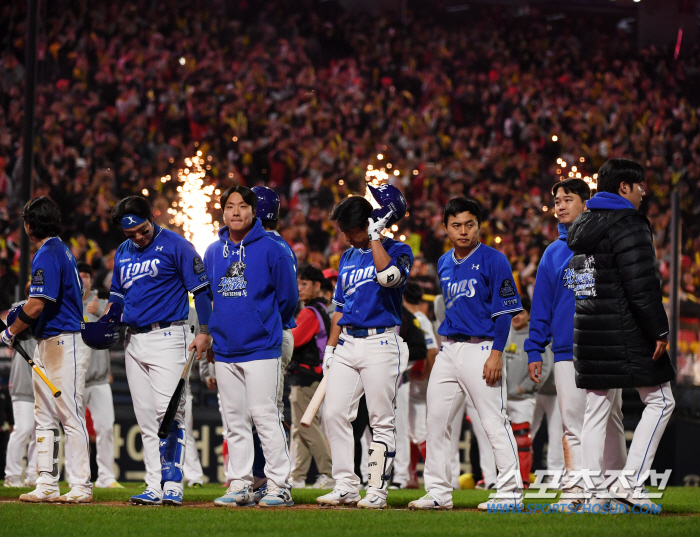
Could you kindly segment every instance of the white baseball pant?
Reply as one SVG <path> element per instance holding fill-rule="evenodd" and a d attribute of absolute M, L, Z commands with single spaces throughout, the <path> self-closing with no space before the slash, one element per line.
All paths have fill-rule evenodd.
<path fill-rule="evenodd" d="M 452 423 L 468 395 L 476 408 L 491 445 L 499 472 L 496 497 L 521 502 L 523 496 L 516 444 L 507 415 L 507 397 L 505 371 L 501 380 L 495 386 L 488 386 L 482 377 L 484 365 L 491 352 L 492 340 L 474 340 L 467 342 L 457 342 L 445 340 L 431 373 L 427 395 L 428 419 L 427 459 L 424 473 L 426 490 L 442 502 L 451 498 L 453 488 L 449 480 L 448 466 L 452 458 Z"/>
<path fill-rule="evenodd" d="M 548 443 L 547 450 L 547 470 L 565 470 L 563 446 L 561 440 L 563 436 L 562 422 L 556 395 L 549 395 L 537 394 L 535 411 L 531 428 L 531 434 L 534 441 L 543 419 L 546 414 L 547 422 Z"/>
<path fill-rule="evenodd" d="M 582 452 L 581 441 L 586 404 L 586 390 L 577 388 L 575 381 L 575 371 L 573 361 L 555 361 L 555 381 L 563 431 L 563 446 L 566 470 L 570 472 L 582 469 Z M 622 421 L 622 390 L 613 390 L 612 406 L 610 418 L 607 422 L 606 442 L 603 466 L 604 470 L 620 470 L 625 466 L 626 458 L 626 445 L 624 435 L 624 427 Z M 564 488 L 569 488 L 564 479 Z"/>
<path fill-rule="evenodd" d="M 203 484 L 203 471 L 199 456 L 199 451 L 194 437 L 192 405 L 193 397 L 188 383 L 186 392 L 185 411 L 185 429 L 186 433 L 185 456 L 183 467 L 183 475 L 189 486 L 191 486 L 196 483 Z"/>
<path fill-rule="evenodd" d="M 533 395 L 532 397 L 524 399 L 513 399 L 509 400 L 507 405 L 508 413 L 511 423 L 522 423 L 526 422 L 532 424 L 536 405 L 536 397 Z"/>
<path fill-rule="evenodd" d="M 280 358 L 237 363 L 216 362 L 216 374 L 224 420 L 229 456 L 229 474 L 232 479 L 231 484 L 240 488 L 253 486 L 254 480 L 252 472 L 254 457 L 254 447 L 251 420 L 255 424 L 261 443 L 266 462 L 264 471 L 267 478 L 280 488 L 289 488 L 289 477 L 291 470 L 291 461 L 281 417 L 277 404 L 278 387 L 280 380 Z"/>
<path fill-rule="evenodd" d="M 291 360 L 294 349 L 294 338 L 291 329 L 284 329 L 283 334 L 282 347 L 281 351 L 282 353 L 280 363 L 280 379 L 278 384 L 277 403 L 281 418 L 284 422 L 284 405 L 283 400 L 285 381 L 285 371 Z"/>
<path fill-rule="evenodd" d="M 409 384 L 409 412 L 408 416 L 409 424 L 409 435 L 411 443 L 419 445 L 426 441 L 427 435 L 427 408 L 426 399 L 428 380 L 411 380 Z"/>
<path fill-rule="evenodd" d="M 351 422 L 355 419 L 360 398 L 365 393 L 374 442 L 385 443 L 389 452 L 395 452 L 396 446 L 394 404 L 401 375 L 407 366 L 408 358 L 408 346 L 392 328 L 383 333 L 358 338 L 342 333 L 335 351 L 331 366 L 327 372 L 327 388 L 324 415 L 326 421 L 332 458 L 333 478 L 336 482 L 336 489 L 345 492 L 357 492 L 361 480 L 354 472 L 354 443 Z M 369 487 L 367 492 L 384 498 L 388 497 L 386 488 Z"/>
<path fill-rule="evenodd" d="M 461 473 L 461 463 L 459 450 L 459 446 L 462 436 L 462 429 L 464 421 L 464 417 L 467 410 L 467 403 L 465 399 L 465 402 L 456 414 L 452 424 L 452 434 L 451 438 L 452 448 L 452 460 L 448 467 L 448 474 L 447 479 L 452 485 L 453 489 L 460 489 L 459 480 Z M 495 462 L 494 464 L 494 476 L 495 474 Z"/>
<path fill-rule="evenodd" d="M 70 453 L 70 457 L 66 457 L 67 472 L 70 476 L 71 487 L 87 494 L 92 494 L 92 488 L 89 455 L 89 440 L 85 420 L 83 397 L 85 378 L 92 350 L 84 344 L 80 333 L 66 332 L 53 337 L 39 340 L 32 360 L 61 392 L 61 397 L 55 398 L 48 387 L 38 375 L 33 375 L 33 384 L 35 396 L 35 406 L 34 411 L 37 433 L 39 437 L 39 431 L 57 429 L 60 420 L 65 433 L 65 453 Z M 58 478 L 47 472 L 40 472 L 36 484 L 51 487 L 58 487 Z"/>
<path fill-rule="evenodd" d="M 398 485 L 406 485 L 409 478 L 410 454 L 409 415 L 409 402 L 410 382 L 399 386 L 397 392 L 395 409 L 396 447 L 396 456 L 394 460 L 393 484 Z"/>
<path fill-rule="evenodd" d="M 479 447 L 479 464 L 484 481 L 484 485 L 487 489 L 497 484 L 498 474 L 494 454 L 486 432 L 482 425 L 481 420 L 471 399 L 467 396 L 466 401 L 466 411 L 470 421 L 473 435 Z"/>
<path fill-rule="evenodd" d="M 158 429 L 182 374 L 187 358 L 187 337 L 188 327 L 183 323 L 141 334 L 127 332 L 125 351 L 125 367 L 135 413 L 142 435 L 147 486 L 156 490 L 161 490 L 161 468 Z M 182 396 L 175 420 L 184 426 L 184 416 L 185 398 Z M 171 489 L 183 492 L 184 483 L 169 482 L 167 486 Z"/>
<path fill-rule="evenodd" d="M 37 477 L 36 456 L 36 435 L 34 413 L 34 403 L 27 401 L 12 401 L 12 406 L 15 424 L 7 444 L 6 455 L 5 477 L 20 477 L 22 473 L 23 460 L 26 454 L 27 459 L 26 474 L 26 479 L 30 481 L 36 481 Z"/>
<path fill-rule="evenodd" d="M 90 410 L 93 420 L 93 424 L 96 435 L 96 456 L 98 468 L 98 478 L 94 486 L 98 488 L 106 488 L 116 481 L 114 470 L 114 427 L 115 417 L 111 387 L 108 383 L 85 387 L 85 404 Z"/>
<path fill-rule="evenodd" d="M 650 469 L 659 443 L 675 406 L 675 402 L 669 382 L 653 387 L 636 388 L 645 406 L 641 419 L 636 428 L 624 470 L 633 472 L 632 488 L 643 487 L 646 472 Z M 604 473 L 606 471 L 604 455 L 608 448 L 607 435 L 611 434 L 609 423 L 613 418 L 613 413 L 619 390 L 587 390 L 587 401 L 582 436 L 582 460 L 583 468 Z M 604 492 L 602 475 L 592 479 L 595 492 Z"/>

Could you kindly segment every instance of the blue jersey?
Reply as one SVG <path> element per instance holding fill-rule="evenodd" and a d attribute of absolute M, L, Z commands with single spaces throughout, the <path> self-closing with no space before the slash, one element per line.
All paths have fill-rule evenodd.
<path fill-rule="evenodd" d="M 402 298 L 405 284 L 411 269 L 413 257 L 410 247 L 404 243 L 385 237 L 383 245 L 391 260 L 401 271 L 405 283 L 393 288 L 381 286 L 376 280 L 376 271 L 371 248 L 363 249 L 352 248 L 344 252 L 340 260 L 337 280 L 333 302 L 336 306 L 336 311 L 343 312 L 343 317 L 337 324 L 361 328 L 384 328 L 400 325 L 402 321 Z"/>
<path fill-rule="evenodd" d="M 506 313 L 512 314 L 522 311 L 519 294 L 514 283 L 511 267 L 506 257 L 500 252 L 481 243 L 477 243 L 476 248 L 464 259 L 456 259 L 453 249 L 440 257 L 438 264 L 438 274 L 445 302 L 445 319 L 439 328 L 438 333 L 445 337 L 461 335 L 489 338 L 495 338 L 495 318 Z"/>
<path fill-rule="evenodd" d="M 194 292 L 209 285 L 203 262 L 190 242 L 173 232 L 156 226 L 154 228 L 154 238 L 148 246 L 139 249 L 130 239 L 121 244 L 115 255 L 110 301 L 124 304 L 123 321 L 133 327 L 139 327 L 158 322 L 173 322 L 187 320 L 189 311 L 188 291 Z"/>
<path fill-rule="evenodd" d="M 298 261 L 296 256 L 293 250 L 286 241 L 277 231 L 272 230 L 267 232 L 283 249 L 287 255 L 291 255 L 293 259 L 294 265 L 294 269 L 295 277 L 298 273 Z M 293 312 L 289 319 L 283 319 L 283 329 L 289 329 L 294 328 L 297 326 L 295 322 Z"/>
<path fill-rule="evenodd" d="M 54 237 L 47 239 L 32 259 L 32 273 L 29 297 L 45 299 L 45 305 L 32 332 L 36 338 L 45 338 L 55 336 L 63 332 L 76 332 L 81 330 L 81 323 L 83 319 L 83 306 L 82 302 L 83 286 L 77 267 L 76 261 L 68 248 L 59 238 Z"/>

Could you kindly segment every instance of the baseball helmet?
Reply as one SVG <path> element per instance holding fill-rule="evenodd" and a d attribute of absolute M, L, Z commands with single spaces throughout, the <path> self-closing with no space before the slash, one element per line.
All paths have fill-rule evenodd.
<path fill-rule="evenodd" d="M 120 329 L 121 325 L 120 321 L 122 309 L 118 304 L 112 304 L 109 311 L 96 322 L 81 323 L 81 333 L 84 343 L 91 348 L 98 350 L 103 350 L 111 348 L 119 342 L 120 338 Z"/>
<path fill-rule="evenodd" d="M 18 317 L 20 311 L 26 302 L 25 300 L 14 305 L 9 311 L 7 317 L 6 323 L 9 328 Z M 18 334 L 16 334 L 15 339 L 19 341 L 25 341 L 31 339 L 33 336 L 32 327 L 30 326 Z"/>
<path fill-rule="evenodd" d="M 389 211 L 393 211 L 393 214 L 386 224 L 387 227 L 397 223 L 406 215 L 407 207 L 407 203 L 405 197 L 397 187 L 389 184 L 385 184 L 377 187 L 367 185 L 373 197 L 381 207 L 372 211 L 372 218 L 375 220 L 382 218 L 387 215 Z"/>
<path fill-rule="evenodd" d="M 278 220 L 279 215 L 280 201 L 279 197 L 271 188 L 264 186 L 256 186 L 251 189 L 255 194 L 257 198 L 257 202 L 256 213 L 257 217 L 263 220 Z"/>

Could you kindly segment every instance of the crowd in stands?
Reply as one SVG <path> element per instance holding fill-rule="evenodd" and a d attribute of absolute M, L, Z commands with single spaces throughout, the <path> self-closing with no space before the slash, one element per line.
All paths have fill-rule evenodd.
<path fill-rule="evenodd" d="M 44 4 L 39 34 L 34 196 L 49 195 L 62 207 L 65 236 L 76 258 L 96 268 L 96 286 L 109 286 L 114 250 L 124 237 L 109 225 L 110 211 L 118 199 L 136 192 L 152 200 L 158 225 L 172 228 L 170 209 L 178 200 L 176 177 L 185 160 L 200 151 L 206 162 L 207 182 L 222 189 L 234 183 L 270 185 L 283 199 L 280 231 L 302 261 L 331 268 L 347 245 L 327 217 L 334 204 L 348 194 L 364 193 L 367 169 L 383 171 L 407 196 L 410 212 L 393 235 L 403 236 L 416 252 L 415 276 L 427 292 L 436 292 L 435 262 L 447 248 L 441 211 L 448 198 L 463 195 L 479 200 L 486 214 L 481 239 L 509 256 L 522 291 L 532 291 L 541 252 L 558 235 L 549 192 L 553 183 L 571 173 L 593 178 L 600 165 L 611 157 L 633 158 L 647 167 L 646 196 L 642 209 L 651 220 L 666 293 L 669 276 L 670 191 L 681 190 L 683 223 L 682 294 L 692 301 L 700 295 L 700 50 L 683 50 L 677 61 L 667 50 L 635 48 L 635 36 L 607 22 L 577 15 L 553 22 L 534 10 L 521 17 L 503 9 L 473 10 L 465 20 L 441 20 L 420 11 L 410 12 L 406 26 L 386 17 L 360 16 L 332 8 L 333 3 L 170 0 L 155 2 L 140 0 L 95 3 L 58 0 Z M 25 13 L 14 3 L 0 5 L 0 290 L 0 310 L 8 307 L 7 284 L 15 279 L 19 256 L 24 88 Z"/>

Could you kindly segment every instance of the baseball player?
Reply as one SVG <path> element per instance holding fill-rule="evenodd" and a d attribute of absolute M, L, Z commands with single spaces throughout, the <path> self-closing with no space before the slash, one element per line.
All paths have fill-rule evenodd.
<path fill-rule="evenodd" d="M 539 384 L 531 380 L 528 373 L 528 357 L 524 350 L 524 343 L 529 331 L 529 315 L 531 304 L 529 297 L 525 294 L 521 299 L 523 310 L 512 318 L 511 328 L 504 352 L 505 359 L 504 364 L 508 377 L 508 413 L 513 431 L 517 444 L 521 475 L 526 488 L 530 486 L 529 479 L 533 461 L 531 426 L 533 421 Z M 553 360 L 550 358 L 545 362 L 542 374 L 544 378 L 548 377 Z M 551 354 L 551 350 L 547 347 L 545 354 Z"/>
<path fill-rule="evenodd" d="M 85 385 L 84 403 L 89 408 L 92 415 L 96 438 L 98 477 L 94 487 L 101 488 L 123 488 L 116 480 L 114 473 L 114 427 L 115 417 L 111 386 L 111 370 L 109 350 L 100 350 L 92 349 L 90 363 L 86 376 Z M 92 266 L 82 262 L 77 265 L 84 289 L 83 296 L 83 315 L 86 322 L 94 322 L 98 320 L 98 312 L 104 312 L 109 301 L 97 298 L 97 291 L 92 289 L 93 277 Z"/>
<path fill-rule="evenodd" d="M 528 369 L 532 380 L 539 384 L 542 378 L 542 354 L 551 341 L 553 354 L 556 388 L 564 435 L 562 441 L 567 472 L 582 470 L 581 434 L 586 403 L 586 391 L 576 387 L 573 359 L 574 314 L 575 300 L 573 291 L 567 287 L 568 267 L 573 255 L 566 242 L 569 228 L 574 221 L 586 208 L 586 203 L 590 198 L 590 187 L 582 179 L 568 179 L 557 183 L 552 188 L 555 210 L 559 223 L 559 239 L 548 246 L 539 264 L 533 297 L 529 337 L 525 342 L 525 350 L 528 354 Z M 622 390 L 617 390 L 614 395 L 612 418 L 608 424 L 604 466 L 606 470 L 620 470 L 625 466 L 626 454 L 622 416 Z M 570 496 L 582 491 L 581 487 L 566 479 L 562 487 Z M 562 505 L 580 504 L 584 498 L 562 499 Z"/>
<path fill-rule="evenodd" d="M 479 242 L 481 211 L 477 202 L 463 198 L 453 198 L 445 207 L 443 220 L 445 229 L 454 247 L 439 259 L 438 272 L 446 307 L 445 320 L 437 331 L 445 338 L 430 376 L 427 394 L 428 417 L 427 456 L 424 474 L 427 495 L 408 504 L 411 509 L 449 509 L 453 507 L 452 486 L 449 480 L 452 423 L 467 397 L 472 401 L 491 444 L 499 474 L 494 498 L 479 505 L 479 510 L 520 508 L 523 498 L 516 443 L 507 415 L 507 397 L 502 360 L 502 354 L 509 332 L 511 315 L 522 310 L 509 262 L 503 254 Z"/>
<path fill-rule="evenodd" d="M 254 451 L 251 418 L 257 430 L 266 459 L 267 493 L 259 502 L 261 507 L 293 506 L 288 481 L 291 465 L 277 400 L 279 388 L 283 322 L 292 316 L 299 300 L 293 256 L 266 232 L 256 214 L 256 194 L 244 186 L 232 186 L 221 195 L 224 225 L 219 231 L 219 240 L 209 246 L 204 257 L 207 276 L 217 285 L 211 322 L 217 379 L 226 428 L 231 482 L 224 496 L 215 500 L 215 505 L 233 507 L 255 505 L 252 488 Z"/>
<path fill-rule="evenodd" d="M 112 225 L 123 230 L 128 239 L 116 250 L 109 305 L 105 317 L 120 317 L 128 326 L 125 345 L 125 366 L 137 420 L 143 439 L 147 490 L 130 498 L 131 503 L 137 505 L 181 505 L 184 491 L 182 468 L 185 448 L 184 396 L 168 437 L 159 443 L 157 431 L 186 362 L 188 350 L 196 349 L 200 359 L 209 345 L 208 324 L 211 313 L 211 291 L 202 260 L 189 242 L 175 233 L 154 224 L 150 203 L 143 197 L 130 196 L 117 203 L 112 214 Z M 187 345 L 189 301 L 188 292 L 193 294 L 201 332 Z"/>
<path fill-rule="evenodd" d="M 22 356 L 15 350 L 12 355 L 12 360 L 9 383 L 9 390 L 12 402 L 12 407 L 15 423 L 7 445 L 4 487 L 10 487 L 35 486 L 37 478 L 36 453 L 36 435 L 34 413 L 34 395 L 32 379 L 32 368 Z M 34 354 L 37 344 L 35 339 L 31 338 L 22 342 L 23 349 L 31 356 Z M 24 483 L 21 479 L 22 469 L 22 462 L 25 454 L 27 458 L 26 473 Z"/>
<path fill-rule="evenodd" d="M 558 405 L 552 354 L 546 352 L 543 358 L 552 360 L 549 375 L 541 378 L 541 386 L 537 394 L 535 410 L 531 430 L 533 441 L 537 438 L 537 434 L 542 423 L 542 419 L 546 416 L 547 433 L 548 437 L 546 468 L 550 470 L 565 471 L 563 446 L 561 439 L 563 435 L 561 416 Z"/>
<path fill-rule="evenodd" d="M 28 202 L 23 209 L 24 228 L 37 250 L 32 261 L 32 276 L 29 297 L 14 321 L 1 335 L 2 342 L 11 347 L 17 334 L 31 326 L 38 345 L 32 359 L 62 394 L 60 398 L 54 398 L 50 389 L 38 376 L 34 376 L 35 410 L 38 479 L 36 490 L 20 496 L 20 500 L 28 502 L 47 502 L 86 503 L 92 501 L 92 487 L 89 463 L 89 441 L 85 424 L 83 397 L 85 378 L 91 351 L 84 343 L 81 334 L 83 284 L 78 273 L 76 262 L 70 251 L 57 236 L 60 231 L 60 210 L 54 202 L 46 197 L 39 197 Z M 67 449 L 71 454 L 71 489 L 66 495 L 60 495 L 58 484 L 58 451 L 60 439 L 58 427 L 59 419 L 65 432 Z"/>
<path fill-rule="evenodd" d="M 419 453 L 425 461 L 426 453 L 427 425 L 427 414 L 426 397 L 428 381 L 439 347 L 432 323 L 427 317 L 428 303 L 422 299 L 423 292 L 421 286 L 409 281 L 406 285 L 403 297 L 403 306 L 414 315 L 420 324 L 424 337 L 427 350 L 426 360 L 417 362 L 408 372 L 410 377 L 409 406 L 409 434 L 411 446 L 410 486 L 417 485 L 416 467 Z"/>
<path fill-rule="evenodd" d="M 380 232 L 405 214 L 405 203 L 398 189 L 381 187 L 382 191 L 373 194 L 375 199 L 387 194 L 395 197 L 375 212 L 370 202 L 359 196 L 347 197 L 334 208 L 331 216 L 352 248 L 342 254 L 338 271 L 339 275 L 333 301 L 336 305 L 324 358 L 324 373 L 327 377 L 324 417 L 327 421 L 335 487 L 333 491 L 316 499 L 320 505 L 357 504 L 361 508 L 383 509 L 386 505 L 387 489 L 396 447 L 394 404 L 400 379 L 408 364 L 408 347 L 395 331 L 402 318 L 401 304 L 404 286 L 409 275 L 413 256 L 408 245 L 382 236 Z M 367 495 L 361 500 L 358 491 L 361 479 L 354 473 L 353 441 L 351 421 L 355 420 L 359 399 L 365 393 L 373 436 L 369 451 Z"/>

